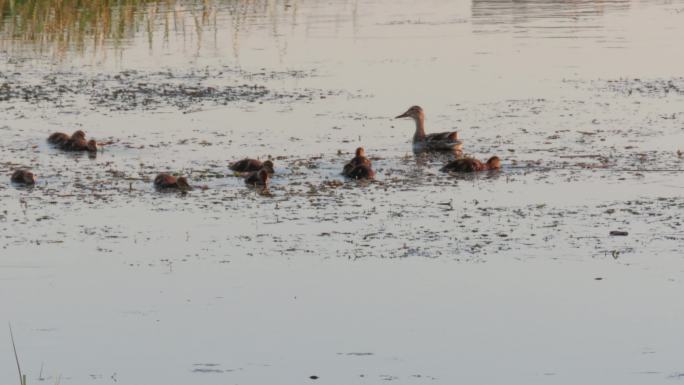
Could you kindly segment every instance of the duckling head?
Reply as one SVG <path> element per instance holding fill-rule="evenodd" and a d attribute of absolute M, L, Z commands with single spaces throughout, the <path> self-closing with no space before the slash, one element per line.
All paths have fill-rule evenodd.
<path fill-rule="evenodd" d="M 492 156 L 487 162 L 488 169 L 492 170 L 499 169 L 500 169 L 501 165 L 500 162 L 500 158 L 497 156 Z"/>
<path fill-rule="evenodd" d="M 178 187 L 179 188 L 183 190 L 191 190 L 191 187 L 188 182 L 186 177 L 179 177 L 178 179 L 177 177 L 176 183 Z"/>
<path fill-rule="evenodd" d="M 19 176 L 19 180 L 23 183 L 27 185 L 31 185 L 35 184 L 35 175 L 30 171 L 26 170 L 22 170 L 18 172 Z"/>
<path fill-rule="evenodd" d="M 35 184 L 35 176 L 32 172 L 28 171 L 27 170 L 24 174 L 24 182 L 31 185 Z"/>
<path fill-rule="evenodd" d="M 415 106 L 410 107 L 407 111 L 402 114 L 395 117 L 395 119 L 409 117 L 415 120 L 423 119 L 424 118 L 424 114 L 423 109 L 419 106 L 415 105 Z"/>
<path fill-rule="evenodd" d="M 71 135 L 71 139 L 78 140 L 76 139 L 81 139 L 85 140 L 85 132 L 81 130 L 77 130 Z"/>
<path fill-rule="evenodd" d="M 91 139 L 91 140 L 88 141 L 86 145 L 87 151 L 92 152 L 97 152 L 97 145 L 96 141 Z"/>
<path fill-rule="evenodd" d="M 264 169 L 269 173 L 274 173 L 274 163 L 270 160 L 266 160 L 262 165 L 262 169 Z"/>

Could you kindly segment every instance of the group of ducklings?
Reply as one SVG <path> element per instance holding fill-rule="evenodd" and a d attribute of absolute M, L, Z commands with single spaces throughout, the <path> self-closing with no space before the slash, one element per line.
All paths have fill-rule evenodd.
<path fill-rule="evenodd" d="M 243 176 L 245 182 L 248 186 L 263 187 L 267 186 L 271 176 L 274 172 L 274 164 L 270 159 L 263 162 L 256 159 L 247 158 L 233 163 L 228 167 Z M 176 177 L 166 173 L 162 173 L 157 175 L 154 181 L 155 187 L 159 189 L 177 189 L 183 191 L 191 190 L 192 188 L 185 177 Z"/>
<path fill-rule="evenodd" d="M 97 153 L 97 143 L 94 139 L 86 140 L 86 133 L 81 130 L 77 130 L 71 135 L 59 132 L 51 134 L 47 139 L 48 143 L 64 151 L 83 152 L 87 152 L 93 154 Z M 24 185 L 34 185 L 36 181 L 35 175 L 30 171 L 25 169 L 14 170 L 10 180 L 14 183 Z"/>
<path fill-rule="evenodd" d="M 249 186 L 262 187 L 266 187 L 272 174 L 274 173 L 274 166 L 273 162 L 269 160 L 262 162 L 258 160 L 247 158 L 233 163 L 228 167 L 232 170 L 241 174 L 244 178 L 245 183 Z M 173 190 L 187 191 L 192 189 L 192 188 L 185 177 L 177 177 L 167 173 L 159 173 L 154 180 L 154 185 L 157 189 L 164 190 Z"/>
<path fill-rule="evenodd" d="M 395 118 L 412 118 L 417 126 L 413 139 L 413 146 L 415 152 L 436 151 L 448 151 L 460 153 L 463 142 L 459 139 L 456 131 L 426 134 L 424 127 L 425 114 L 422 108 L 418 106 L 414 106 Z M 230 164 L 230 169 L 244 177 L 245 183 L 250 186 L 266 187 L 270 179 L 274 172 L 274 165 L 271 160 L 261 161 L 254 159 L 246 158 Z M 97 153 L 97 142 L 93 140 L 86 140 L 86 134 L 81 130 L 77 130 L 71 136 L 59 132 L 51 134 L 47 142 L 65 151 L 77 151 L 93 153 Z M 470 157 L 458 157 L 442 167 L 440 171 L 465 173 L 498 170 L 500 166 L 500 159 L 496 156 L 492 156 L 486 163 Z M 352 179 L 372 179 L 376 176 L 370 160 L 367 156 L 363 147 L 356 148 L 355 156 L 343 168 L 342 175 Z M 173 189 L 184 191 L 192 189 L 186 177 L 177 177 L 167 173 L 159 173 L 154 180 L 154 187 L 164 190 Z M 33 185 L 36 181 L 35 176 L 31 171 L 23 169 L 14 171 L 11 177 L 13 183 L 25 185 Z"/>
<path fill-rule="evenodd" d="M 58 132 L 51 134 L 48 138 L 48 143 L 49 143 L 65 151 L 84 151 L 92 153 L 97 152 L 97 144 L 95 140 L 86 140 L 85 132 L 81 130 L 77 130 L 70 136 L 64 133 Z"/>

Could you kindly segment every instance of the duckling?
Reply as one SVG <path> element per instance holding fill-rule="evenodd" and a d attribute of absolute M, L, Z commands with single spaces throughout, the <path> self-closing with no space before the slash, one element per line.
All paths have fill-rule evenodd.
<path fill-rule="evenodd" d="M 169 189 L 178 189 L 182 191 L 186 191 L 192 189 L 185 177 L 176 177 L 166 173 L 161 173 L 156 176 L 154 182 L 154 186 L 158 189 L 168 190 Z"/>
<path fill-rule="evenodd" d="M 60 132 L 56 132 L 52 134 L 47 139 L 48 143 L 59 146 L 62 145 L 67 142 L 70 138 L 67 134 Z"/>
<path fill-rule="evenodd" d="M 85 140 L 86 134 L 85 136 L 85 132 L 81 130 L 78 130 L 71 134 L 71 139 L 76 140 L 81 139 Z"/>
<path fill-rule="evenodd" d="M 355 179 L 374 179 L 375 173 L 372 168 L 371 161 L 366 157 L 364 147 L 360 147 L 356 149 L 355 157 L 349 162 L 344 166 L 342 174 L 347 177 Z"/>
<path fill-rule="evenodd" d="M 353 179 L 368 179 L 366 180 L 374 179 L 375 175 L 375 171 L 371 167 L 370 165 L 363 164 L 357 166 L 350 170 L 346 176 Z"/>
<path fill-rule="evenodd" d="M 497 156 L 493 156 L 485 163 L 473 158 L 459 158 L 448 163 L 440 170 L 446 172 L 463 172 L 463 173 L 484 171 L 500 169 L 500 160 Z"/>
<path fill-rule="evenodd" d="M 60 132 L 53 133 L 48 138 L 49 143 L 57 146 L 61 149 L 67 151 L 87 151 L 91 153 L 97 153 L 97 144 L 95 140 L 90 140 L 86 141 L 86 136 L 83 130 L 77 130 L 70 136 Z"/>
<path fill-rule="evenodd" d="M 263 168 L 258 171 L 254 171 L 248 174 L 245 178 L 245 183 L 249 186 L 257 186 L 264 187 L 268 185 L 270 177 L 267 168 Z"/>
<path fill-rule="evenodd" d="M 30 171 L 21 169 L 14 171 L 11 177 L 11 182 L 18 184 L 25 185 L 35 185 L 35 175 Z"/>
<path fill-rule="evenodd" d="M 437 133 L 425 134 L 424 124 L 425 116 L 423 109 L 419 106 L 412 106 L 404 113 L 395 117 L 395 119 L 408 117 L 413 119 L 416 125 L 416 130 L 413 137 L 413 143 L 414 151 L 460 151 L 462 147 L 463 143 L 458 137 L 457 131 Z"/>
<path fill-rule="evenodd" d="M 231 170 L 239 172 L 249 172 L 258 171 L 262 169 L 266 169 L 269 174 L 274 174 L 274 164 L 271 160 L 267 160 L 263 162 L 255 159 L 246 158 L 239 161 L 232 163 L 229 167 Z"/>
<path fill-rule="evenodd" d="M 60 132 L 56 132 L 52 134 L 48 137 L 48 143 L 59 146 L 63 146 L 71 140 L 85 139 L 85 133 L 81 130 L 77 130 L 70 136 L 64 133 Z"/>
<path fill-rule="evenodd" d="M 97 145 L 96 141 L 91 139 L 87 141 L 83 138 L 75 138 L 72 136 L 67 142 L 62 145 L 62 149 L 66 151 L 86 151 L 92 153 L 97 153 Z"/>

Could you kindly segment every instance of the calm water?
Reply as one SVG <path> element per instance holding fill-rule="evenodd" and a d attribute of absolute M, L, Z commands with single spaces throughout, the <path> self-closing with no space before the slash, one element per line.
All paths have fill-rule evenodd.
<path fill-rule="evenodd" d="M 0 179 L 0 322 L 12 322 L 22 367 L 30 383 L 213 384 L 380 384 L 673 383 L 682 378 L 683 271 L 684 158 L 676 152 L 684 149 L 684 1 L 425 1 L 417 5 L 412 1 L 123 1 L 117 9 L 95 0 L 84 7 L 68 0 L 58 9 L 50 1 L 0 2 L 0 139 L 0 170 L 8 176 L 15 167 L 31 167 L 40 178 L 37 187 L 26 191 Z M 466 177 L 446 176 L 438 171 L 447 156 L 415 156 L 411 151 L 412 122 L 390 119 L 416 103 L 426 109 L 428 132 L 458 128 L 467 153 L 482 159 L 496 153 L 505 161 L 501 173 Z M 227 162 L 246 156 L 275 159 L 276 169 L 270 196 L 257 195 L 229 172 Z M 58 152 L 44 143 L 48 133 L 81 128 L 104 144 L 96 159 Z M 372 184 L 344 181 L 338 173 L 359 144 L 372 156 L 379 178 Z M 150 180 L 160 170 L 185 174 L 200 188 L 185 196 L 155 193 Z M 17 383 L 16 366 L 8 337 L 0 355 L 0 383 Z M 609 237 L 610 230 L 629 231 L 628 237 Z"/>

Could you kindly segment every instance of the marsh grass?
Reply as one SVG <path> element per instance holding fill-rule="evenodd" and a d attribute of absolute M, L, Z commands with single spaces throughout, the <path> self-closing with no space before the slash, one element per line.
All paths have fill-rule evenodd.
<path fill-rule="evenodd" d="M 191 52 L 197 52 L 204 48 L 215 48 L 227 45 L 222 41 L 227 39 L 235 57 L 239 57 L 240 41 L 254 29 L 254 19 L 267 18 L 271 34 L 280 51 L 285 52 L 287 44 L 282 41 L 282 29 L 287 28 L 283 24 L 297 24 L 297 6 L 291 0 L 63 0 L 0 0 L 0 50 L 16 57 L 25 57 L 19 54 L 27 53 L 34 57 L 61 61 L 72 55 L 106 59 L 109 49 L 115 57 L 134 44 L 134 39 L 144 38 L 152 55 L 157 49 L 175 46 L 179 49 L 194 48 Z M 230 25 L 228 35 L 219 36 L 219 23 Z"/>
<path fill-rule="evenodd" d="M 213 1 L 205 0 L 115 0 L 0 0 L 0 29 L 2 48 L 6 50 L 30 45 L 40 53 L 60 57 L 73 50 L 83 54 L 86 50 L 100 51 L 105 44 L 119 47 L 140 32 L 144 32 L 151 43 L 157 30 L 161 29 L 166 39 L 173 30 L 185 33 L 187 23 L 195 24 L 189 30 L 201 33 L 202 27 L 209 23 L 217 5 Z"/>
<path fill-rule="evenodd" d="M 20 385 L 27 385 L 27 379 L 26 375 L 22 373 L 20 363 L 17 352 L 16 347 L 15 340 L 13 334 L 11 323 L 7 325 L 9 326 L 9 328 L 12 345 L 16 363 L 18 371 L 20 381 Z"/>

